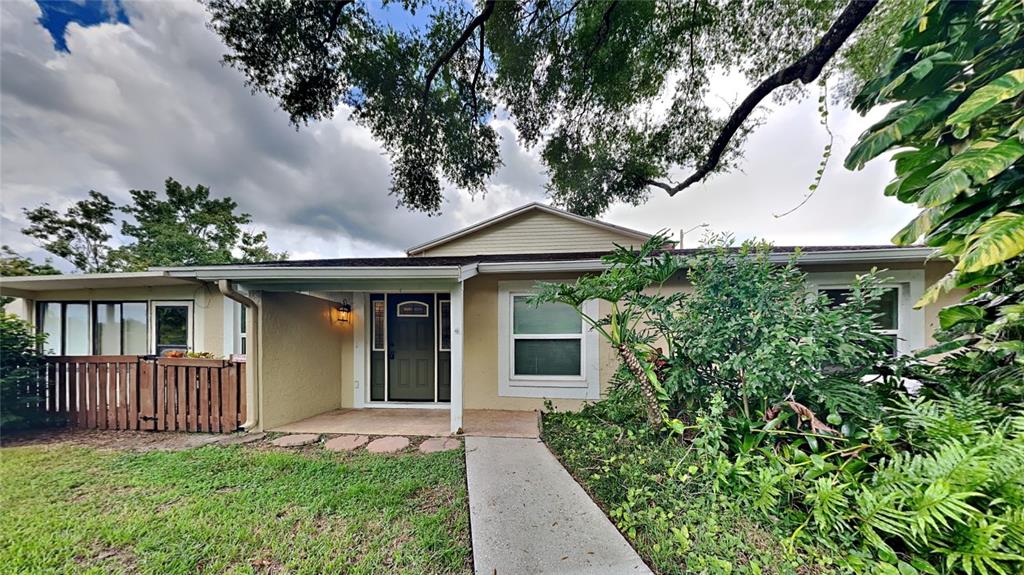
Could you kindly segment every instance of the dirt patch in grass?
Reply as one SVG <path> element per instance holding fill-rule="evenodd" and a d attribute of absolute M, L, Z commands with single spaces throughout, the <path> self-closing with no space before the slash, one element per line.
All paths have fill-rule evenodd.
<path fill-rule="evenodd" d="M 216 434 L 140 431 L 60 429 L 10 434 L 5 434 L 0 440 L 0 446 L 5 447 L 36 446 L 67 446 L 86 447 L 95 449 L 138 452 L 157 451 L 179 451 L 211 444 L 227 436 Z"/>
<path fill-rule="evenodd" d="M 434 514 L 440 509 L 449 507 L 455 503 L 457 498 L 455 493 L 451 486 L 443 485 L 437 485 L 428 487 L 417 492 L 415 496 L 416 506 L 416 510 L 421 513 Z"/>

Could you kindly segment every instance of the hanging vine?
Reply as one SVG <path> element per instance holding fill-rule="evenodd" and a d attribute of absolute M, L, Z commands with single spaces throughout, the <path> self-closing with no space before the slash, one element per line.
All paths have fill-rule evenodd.
<path fill-rule="evenodd" d="M 828 137 L 828 141 L 824 149 L 813 183 L 808 187 L 808 191 L 797 205 L 789 210 L 780 214 L 773 214 L 775 218 L 780 218 L 788 215 L 794 212 L 806 204 L 815 193 L 819 187 L 825 170 L 831 157 L 834 140 L 834 135 L 831 130 L 828 122 L 829 118 L 827 83 L 827 77 L 823 76 L 818 83 L 821 91 L 818 102 L 818 112 L 820 116 L 820 123 L 823 125 Z"/>

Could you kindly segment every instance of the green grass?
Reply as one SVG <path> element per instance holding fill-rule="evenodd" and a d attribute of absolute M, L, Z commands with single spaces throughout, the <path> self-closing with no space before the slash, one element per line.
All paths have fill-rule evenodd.
<path fill-rule="evenodd" d="M 123 453 L 66 446 L 6 448 L 0 451 L 0 561 L 4 573 L 327 573 L 469 573 L 470 554 L 463 451 L 392 456 L 366 454 L 346 455 L 318 451 L 286 452 L 239 447 L 211 447 L 175 452 Z"/>

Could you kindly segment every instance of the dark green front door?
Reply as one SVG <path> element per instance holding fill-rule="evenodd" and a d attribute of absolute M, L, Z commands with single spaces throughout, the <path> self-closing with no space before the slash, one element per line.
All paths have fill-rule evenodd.
<path fill-rule="evenodd" d="M 388 297 L 388 395 L 389 401 L 435 401 L 435 396 L 435 311 L 433 294 L 395 294 Z"/>

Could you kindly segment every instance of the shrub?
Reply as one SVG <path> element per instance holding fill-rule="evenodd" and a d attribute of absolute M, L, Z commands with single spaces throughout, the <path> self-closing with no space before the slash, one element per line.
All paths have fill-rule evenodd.
<path fill-rule="evenodd" d="M 43 380 L 41 376 L 45 363 L 40 351 L 45 338 L 41 335 L 36 335 L 32 326 L 11 314 L 3 313 L 0 316 L 0 430 L 7 432 L 32 428 L 53 423 L 53 418 L 40 409 L 40 404 L 43 399 L 39 394 Z"/>

